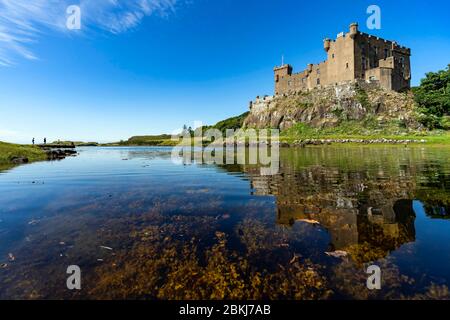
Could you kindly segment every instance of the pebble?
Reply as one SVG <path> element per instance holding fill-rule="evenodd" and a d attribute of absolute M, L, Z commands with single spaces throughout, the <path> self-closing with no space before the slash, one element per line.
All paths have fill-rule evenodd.
<path fill-rule="evenodd" d="M 292 264 L 297 261 L 297 260 L 299 257 L 299 255 L 298 257 L 295 253 L 293 257 L 290 261 L 290 264 Z"/>
<path fill-rule="evenodd" d="M 298 221 L 300 222 L 304 222 L 305 223 L 317 225 L 321 223 L 320 222 L 315 220 L 307 219 L 300 219 Z"/>
<path fill-rule="evenodd" d="M 35 225 L 40 221 L 34 220 L 30 220 L 32 221 L 28 222 L 28 225 Z"/>
<path fill-rule="evenodd" d="M 329 252 L 325 252 L 326 255 L 331 256 L 336 258 L 340 258 L 345 257 L 348 255 L 348 252 L 341 250 L 335 250 L 337 251 Z"/>

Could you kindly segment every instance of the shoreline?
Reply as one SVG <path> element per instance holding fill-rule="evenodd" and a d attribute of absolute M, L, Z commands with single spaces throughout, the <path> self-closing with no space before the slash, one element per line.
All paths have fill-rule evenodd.
<path fill-rule="evenodd" d="M 42 145 L 25 145 L 9 143 L 0 141 L 0 170 L 12 168 L 19 165 L 42 161 L 62 160 L 68 156 L 73 156 L 77 154 L 76 148 L 79 147 L 178 147 L 188 146 L 188 144 L 183 145 L 178 141 L 174 141 L 170 139 L 164 139 L 150 143 L 143 143 L 139 144 L 127 143 L 91 143 L 72 145 L 56 145 L 52 144 Z M 315 138 L 309 137 L 290 136 L 281 134 L 279 145 L 282 148 L 301 148 L 313 146 L 329 146 L 333 145 L 360 146 L 435 146 L 450 147 L 450 132 L 446 132 L 441 135 L 434 135 L 415 137 L 408 136 L 404 137 L 398 136 L 399 137 L 392 136 L 378 137 L 374 136 L 365 138 L 360 136 L 326 137 L 319 137 Z M 257 144 L 251 144 L 247 142 L 233 142 L 234 146 L 241 147 L 253 147 Z M 218 147 L 214 143 L 207 141 L 203 141 L 201 147 Z M 264 144 L 271 145 L 270 142 L 261 142 Z M 222 146 L 227 146 L 226 141 Z"/>
<path fill-rule="evenodd" d="M 7 170 L 23 164 L 29 164 L 37 162 L 46 161 L 61 160 L 69 156 L 75 156 L 78 152 L 73 148 L 62 148 L 62 146 L 56 148 L 51 145 L 26 145 L 9 143 L 0 141 L 0 170 Z"/>
<path fill-rule="evenodd" d="M 281 135 L 279 141 L 280 147 L 302 147 L 312 145 L 360 145 L 364 146 L 371 145 L 437 145 L 450 146 L 450 132 L 442 135 L 422 136 L 418 137 L 404 136 L 406 137 L 400 136 L 396 137 L 392 136 L 387 136 L 383 137 L 379 136 L 365 137 L 358 136 L 328 137 L 311 137 L 287 136 Z M 141 143 L 137 144 L 129 143 L 113 143 L 99 144 L 100 147 L 151 147 L 164 147 L 189 146 L 188 142 L 182 143 L 182 141 L 175 141 L 168 139 L 169 140 L 158 141 L 158 143 Z M 203 141 L 197 145 L 202 145 L 202 147 L 215 146 L 213 142 L 207 141 Z M 240 146 L 244 145 L 247 147 L 252 146 L 247 142 L 236 142 L 233 143 Z M 222 144 L 226 147 L 226 141 Z"/>
<path fill-rule="evenodd" d="M 338 133 L 330 134 L 318 132 L 293 132 L 286 130 L 279 133 L 279 142 L 283 147 L 309 145 L 348 144 L 372 145 L 383 144 L 383 145 L 390 144 L 396 145 L 403 144 L 434 145 L 450 145 L 450 131 L 440 130 L 419 133 L 415 132 L 393 134 L 387 133 L 367 133 L 363 134 L 353 133 Z M 203 146 L 213 146 L 211 141 L 201 136 L 192 138 L 190 143 L 189 138 L 174 140 L 166 135 L 160 135 L 158 136 L 142 136 L 142 139 L 131 138 L 126 141 L 103 143 L 98 144 L 98 146 L 106 147 L 137 146 L 156 146 L 161 147 L 165 146 L 170 147 L 187 145 L 196 143 Z M 256 133 L 260 130 L 251 128 L 245 128 L 241 138 L 237 137 L 236 140 L 244 141 L 245 133 L 246 130 L 256 130 Z M 226 139 L 222 137 L 222 142 Z"/>
<path fill-rule="evenodd" d="M 379 141 L 379 139 L 371 140 L 349 139 L 307 139 L 303 140 L 298 140 L 291 142 L 281 141 L 279 144 L 281 148 L 298 148 L 318 146 L 336 146 L 340 145 L 351 146 L 398 146 L 413 146 L 436 147 L 450 147 L 450 143 L 433 142 L 425 141 L 396 140 L 394 141 Z M 116 147 L 120 148 L 135 147 L 164 147 L 168 148 L 181 147 L 189 147 L 189 145 L 175 144 L 171 145 L 167 144 L 162 145 L 146 144 L 129 144 L 127 145 L 107 145 L 91 146 L 94 147 L 99 147 L 112 148 Z M 234 143 L 234 146 L 241 147 L 256 147 L 258 144 L 240 143 Z M 201 148 L 216 147 L 221 145 L 210 143 L 201 145 Z M 271 146 L 271 143 L 263 143 L 264 144 Z M 223 147 L 226 147 L 227 143 L 223 143 Z M 191 147 L 196 147 L 198 146 L 191 145 Z"/>

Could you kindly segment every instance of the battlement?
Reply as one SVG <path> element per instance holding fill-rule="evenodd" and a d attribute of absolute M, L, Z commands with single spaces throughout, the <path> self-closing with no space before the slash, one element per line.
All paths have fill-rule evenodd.
<path fill-rule="evenodd" d="M 325 38 L 323 42 L 324 51 L 327 55 L 327 59 L 317 64 L 308 64 L 307 68 L 302 71 L 294 73 L 291 64 L 285 64 L 274 68 L 275 80 L 275 95 L 308 90 L 313 88 L 337 84 L 348 81 L 364 80 L 376 83 L 388 89 L 398 91 L 410 88 L 411 71 L 410 64 L 411 49 L 400 45 L 395 41 L 386 40 L 366 33 L 360 32 L 357 23 L 351 23 L 348 33 L 340 32 L 335 39 Z"/>

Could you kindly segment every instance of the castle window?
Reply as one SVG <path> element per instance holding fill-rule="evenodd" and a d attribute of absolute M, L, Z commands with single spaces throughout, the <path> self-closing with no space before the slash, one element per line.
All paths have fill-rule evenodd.
<path fill-rule="evenodd" d="M 349 67 L 349 63 L 347 61 L 346 65 L 346 69 L 350 68 Z"/>
<path fill-rule="evenodd" d="M 320 85 L 320 80 L 321 79 L 317 78 L 317 85 Z"/>
<path fill-rule="evenodd" d="M 332 57 L 334 60 L 335 55 L 333 52 Z"/>
<path fill-rule="evenodd" d="M 276 82 L 279 82 L 279 75 L 276 75 Z"/>
<path fill-rule="evenodd" d="M 384 59 L 388 58 L 388 49 L 384 49 Z"/>

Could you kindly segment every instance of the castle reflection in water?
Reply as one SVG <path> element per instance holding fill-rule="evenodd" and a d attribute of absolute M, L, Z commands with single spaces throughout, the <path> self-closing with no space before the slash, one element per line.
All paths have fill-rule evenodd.
<path fill-rule="evenodd" d="M 300 221 L 319 224 L 328 231 L 330 238 L 330 251 L 339 250 L 364 250 L 376 251 L 377 258 L 382 258 L 402 245 L 416 240 L 415 227 L 416 214 L 414 210 L 414 200 L 427 201 L 419 198 L 422 191 L 430 191 L 441 185 L 445 193 L 449 186 L 448 175 L 442 175 L 445 181 L 433 181 L 433 175 L 427 176 L 428 171 L 443 169 L 444 163 L 430 163 L 426 161 L 427 156 L 420 149 L 404 150 L 387 149 L 386 153 L 373 152 L 368 148 L 360 148 L 340 150 L 336 147 L 329 150 L 312 148 L 308 150 L 284 150 L 281 154 L 279 174 L 272 176 L 262 176 L 256 166 L 237 166 L 233 169 L 244 172 L 250 181 L 253 194 L 263 196 L 274 195 L 276 204 L 276 222 L 280 225 L 291 226 Z M 448 209 L 439 199 L 426 206 L 430 215 L 437 210 L 443 218 L 448 218 Z M 424 161 L 410 162 L 410 158 Z M 401 156 L 407 153 L 408 157 Z"/>

